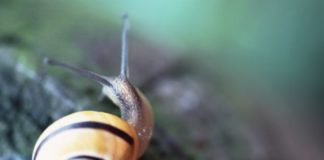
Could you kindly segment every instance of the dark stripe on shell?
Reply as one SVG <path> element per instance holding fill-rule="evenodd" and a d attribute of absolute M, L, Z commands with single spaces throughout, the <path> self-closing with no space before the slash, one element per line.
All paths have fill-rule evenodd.
<path fill-rule="evenodd" d="M 66 160 L 77 160 L 81 159 L 92 160 L 104 160 L 104 159 L 92 156 L 88 155 L 77 155 L 79 156 L 74 156 Z"/>
<path fill-rule="evenodd" d="M 36 160 L 38 154 L 42 146 L 50 139 L 58 134 L 68 130 L 77 129 L 83 129 L 87 128 L 94 129 L 103 130 L 113 134 L 121 138 L 127 142 L 128 144 L 133 145 L 134 143 L 134 139 L 129 135 L 123 131 L 115 127 L 108 124 L 97 122 L 78 122 L 80 123 L 76 123 L 68 125 L 58 129 L 50 134 L 41 141 L 37 147 L 34 155 L 33 160 Z"/>

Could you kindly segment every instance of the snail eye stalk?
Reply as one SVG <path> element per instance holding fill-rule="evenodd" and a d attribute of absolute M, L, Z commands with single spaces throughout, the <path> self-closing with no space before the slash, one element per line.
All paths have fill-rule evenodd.
<path fill-rule="evenodd" d="M 46 64 L 56 66 L 72 71 L 74 73 L 78 74 L 78 75 L 86 77 L 91 79 L 103 85 L 111 86 L 111 84 L 107 79 L 107 78 L 94 72 L 82 69 L 79 68 L 62 62 L 52 59 L 48 58 L 44 58 L 43 62 Z"/>
<path fill-rule="evenodd" d="M 123 16 L 123 27 L 121 40 L 122 40 L 121 58 L 121 67 L 120 76 L 123 78 L 128 78 L 129 76 L 128 59 L 127 37 L 127 33 L 129 29 L 128 15 L 126 14 L 124 15 Z"/>

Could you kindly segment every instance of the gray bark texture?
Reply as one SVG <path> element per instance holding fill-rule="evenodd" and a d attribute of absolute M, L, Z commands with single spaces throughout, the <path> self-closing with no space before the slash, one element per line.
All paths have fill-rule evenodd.
<path fill-rule="evenodd" d="M 142 160 L 159 160 L 166 159 L 170 160 L 203 159 L 236 159 L 237 156 L 244 158 L 243 153 L 244 147 L 240 146 L 240 137 L 236 130 L 229 126 L 235 125 L 231 119 L 230 112 L 223 103 L 221 99 L 215 99 L 218 94 L 211 94 L 204 90 L 204 85 L 194 78 L 178 77 L 174 77 L 174 73 L 170 73 L 167 71 L 159 71 L 161 78 L 156 78 L 149 80 L 140 88 L 144 88 L 144 92 L 150 94 L 149 98 L 152 103 L 155 116 L 155 128 L 153 137 L 150 146 L 141 159 Z M 30 159 L 33 147 L 38 137 L 47 126 L 54 121 L 70 113 L 81 110 L 88 109 L 95 109 L 89 105 L 84 105 L 84 102 L 91 104 L 86 98 L 83 99 L 79 97 L 85 97 L 86 93 L 77 93 L 73 89 L 62 84 L 59 79 L 43 73 L 22 66 L 10 56 L 9 51 L 2 50 L 0 55 L 0 148 L 0 160 L 25 160 Z M 107 112 L 114 112 L 115 107 L 111 107 Z M 101 104 L 113 106 L 110 101 Z"/>

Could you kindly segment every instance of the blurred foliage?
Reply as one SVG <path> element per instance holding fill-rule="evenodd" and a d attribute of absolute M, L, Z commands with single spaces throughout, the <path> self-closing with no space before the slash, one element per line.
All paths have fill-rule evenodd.
<path fill-rule="evenodd" d="M 27 44 L 32 44 L 40 55 L 55 55 L 55 57 L 64 57 L 76 61 L 80 58 L 79 54 L 83 52 L 78 46 L 77 42 L 88 36 L 95 36 L 112 34 L 119 35 L 121 13 L 126 12 L 130 14 L 132 26 L 131 32 L 150 41 L 183 50 L 191 56 L 195 57 L 211 80 L 219 78 L 228 86 L 235 85 L 235 88 L 242 87 L 241 92 L 250 87 L 261 88 L 271 92 L 271 96 L 289 98 L 289 95 L 298 92 L 302 92 L 311 99 L 310 94 L 318 88 L 317 84 L 321 83 L 320 71 L 321 65 L 318 59 L 323 50 L 322 46 L 323 40 L 323 24 L 321 18 L 321 1 L 308 1 L 296 0 L 262 2 L 254 0 L 240 1 L 208 1 L 204 3 L 192 0 L 161 1 L 149 1 L 145 0 L 113 2 L 100 0 L 96 1 L 43 1 L 33 0 L 25 1 L 21 0 L 13 1 L 1 1 L 0 19 L 3 23 L 0 27 L 0 35 L 4 36 L 9 35 L 17 37 Z"/>

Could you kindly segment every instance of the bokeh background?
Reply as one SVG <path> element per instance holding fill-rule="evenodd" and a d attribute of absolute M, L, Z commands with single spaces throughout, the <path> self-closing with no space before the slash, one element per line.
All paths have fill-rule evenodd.
<path fill-rule="evenodd" d="M 50 57 L 110 76 L 118 74 L 120 59 L 121 15 L 125 12 L 129 13 L 131 30 L 129 34 L 130 74 L 132 82 L 146 94 L 153 106 L 156 127 L 154 136 L 149 149 L 141 159 L 157 160 L 163 159 L 242 160 L 324 160 L 323 93 L 323 61 L 322 56 L 324 49 L 323 1 L 281 0 L 264 1 L 256 0 L 214 0 L 200 1 L 192 0 L 154 1 L 142 0 L 106 1 L 102 0 L 90 1 L 80 0 L 76 1 L 0 0 L 0 160 L 26 160 L 30 158 L 34 143 L 41 132 L 48 124 L 69 113 L 86 109 L 106 111 L 119 114 L 115 106 L 108 100 L 100 97 L 100 86 L 90 81 L 56 68 L 49 67 L 42 64 L 43 57 Z"/>

